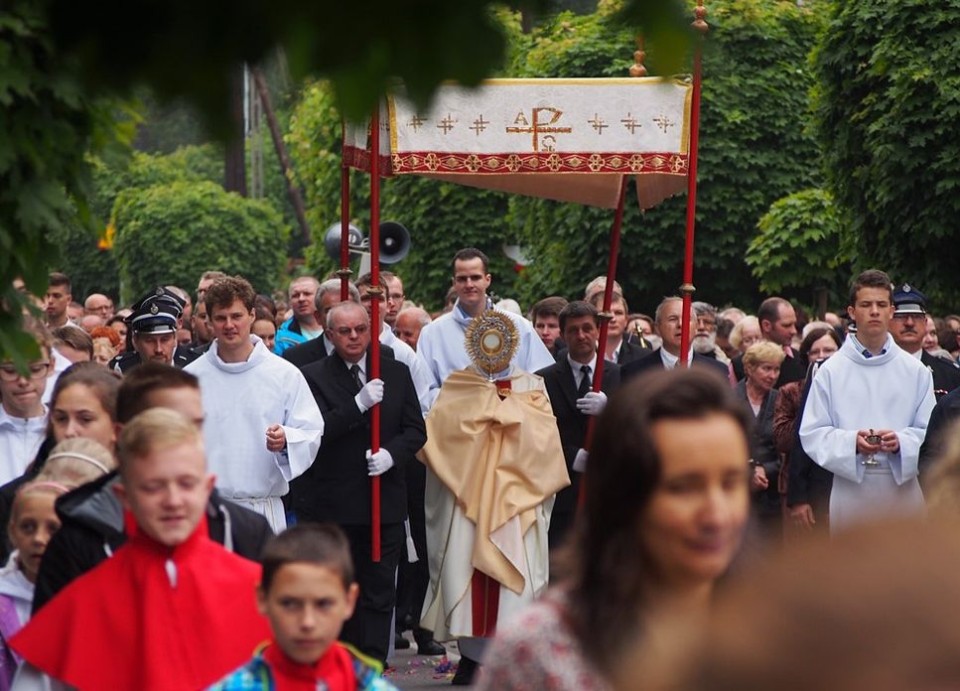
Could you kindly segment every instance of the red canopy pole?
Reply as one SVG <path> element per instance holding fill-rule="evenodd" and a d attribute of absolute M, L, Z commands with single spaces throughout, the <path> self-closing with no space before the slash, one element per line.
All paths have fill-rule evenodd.
<path fill-rule="evenodd" d="M 693 265 L 698 157 L 699 129 L 702 73 L 702 37 L 709 28 L 704 19 L 706 12 L 702 0 L 699 0 L 695 12 L 695 21 L 691 24 L 698 33 L 694 54 L 693 77 L 691 105 L 688 177 L 688 192 L 683 282 L 679 289 L 682 297 L 682 328 L 679 364 L 686 367 L 691 338 L 690 329 L 692 304 L 692 296 L 695 291 L 693 283 Z"/>
<path fill-rule="evenodd" d="M 619 252 L 627 182 L 627 177 L 622 175 L 618 203 L 615 215 L 611 236 L 606 283 L 604 294 L 603 308 L 600 314 L 600 324 L 597 360 L 592 383 L 592 390 L 596 392 L 600 391 L 604 368 L 604 363 L 609 322 L 612 317 L 611 308 Z M 595 424 L 595 416 L 589 416 L 585 435 L 583 448 L 589 452 L 592 442 Z M 584 498 L 584 491 L 585 483 L 581 481 L 577 504 L 582 505 Z"/>
<path fill-rule="evenodd" d="M 371 254 L 371 287 L 369 291 L 371 295 L 371 336 L 370 345 L 371 365 L 368 381 L 380 377 L 380 367 L 379 316 L 382 291 L 379 279 L 379 205 L 380 183 L 380 147 L 379 143 L 380 121 L 379 100 L 371 120 L 370 144 L 371 150 L 370 168 L 371 184 L 369 250 Z M 371 526 L 372 562 L 379 562 L 381 558 L 381 528 L 380 477 L 376 476 L 371 479 Z M 380 408 L 378 403 L 371 410 L 371 452 L 376 453 L 380 448 Z"/>
<path fill-rule="evenodd" d="M 347 301 L 349 296 L 349 278 L 351 274 L 350 265 L 349 243 L 350 189 L 350 169 L 345 156 L 346 140 L 346 124 L 342 121 L 341 168 L 341 225 L 340 248 L 340 270 L 337 272 L 341 280 L 340 301 Z"/>

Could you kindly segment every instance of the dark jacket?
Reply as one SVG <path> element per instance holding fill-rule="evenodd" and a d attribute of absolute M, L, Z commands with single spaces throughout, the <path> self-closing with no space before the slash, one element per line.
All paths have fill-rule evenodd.
<path fill-rule="evenodd" d="M 314 339 L 290 347 L 284 351 L 281 356 L 302 370 L 305 366 L 327 357 L 326 342 L 326 338 L 322 335 Z M 380 349 L 383 357 L 388 357 L 395 360 L 394 350 L 391 347 L 381 344 Z"/>
<path fill-rule="evenodd" d="M 960 388 L 957 388 L 939 399 L 931 413 L 924 440 L 919 453 L 919 475 L 922 485 L 925 480 L 925 474 L 941 454 L 948 440 L 943 437 L 954 422 L 960 418 Z"/>
<path fill-rule="evenodd" d="M 778 481 L 781 463 L 779 453 L 774 442 L 773 431 L 773 419 L 778 393 L 777 389 L 772 389 L 766 395 L 756 416 L 750 442 L 751 456 L 754 463 L 763 467 L 769 483 L 767 489 L 753 493 L 753 502 L 759 514 L 763 516 L 779 516 L 781 511 Z M 748 408 L 750 404 L 746 390 L 746 381 L 740 381 L 736 387 L 735 392 Z"/>
<path fill-rule="evenodd" d="M 108 557 L 126 541 L 122 506 L 112 487 L 119 479 L 115 472 L 81 486 L 57 499 L 55 507 L 62 524 L 47 546 L 37 578 L 33 607 L 35 612 L 72 581 L 93 568 Z M 263 516 L 225 500 L 214 490 L 208 502 L 206 514 L 210 538 L 239 555 L 254 561 L 259 560 L 263 547 L 272 534 L 269 524 Z"/>
<path fill-rule="evenodd" d="M 136 351 L 132 350 L 115 357 L 107 364 L 109 368 L 121 374 L 124 374 L 141 363 L 141 357 Z M 202 353 L 198 352 L 192 348 L 184 346 L 177 346 L 174 352 L 172 365 L 175 367 L 182 368 L 189 364 L 199 357 Z"/>
<path fill-rule="evenodd" d="M 370 481 L 365 454 L 371 445 L 370 412 L 361 413 L 354 400 L 358 389 L 344 361 L 335 353 L 301 369 L 324 417 L 324 434 L 316 460 L 306 472 L 291 483 L 291 507 L 299 521 L 330 521 L 345 525 L 369 525 L 371 521 Z M 416 391 L 407 365 L 382 357 L 380 378 L 384 381 L 385 396 L 380 406 L 380 447 L 389 450 L 395 466 L 381 475 L 381 523 L 400 523 L 407 517 L 406 464 L 418 462 L 414 456 L 426 442 L 426 431 Z M 370 373 L 370 360 L 368 352 L 366 372 Z"/>
<path fill-rule="evenodd" d="M 663 363 L 659 348 L 644 356 L 620 367 L 620 373 L 621 383 L 625 383 L 647 371 L 663 371 Z M 728 371 L 726 366 L 716 360 L 694 352 L 692 366 L 704 367 L 716 373 L 728 381 Z"/>
<path fill-rule="evenodd" d="M 555 541 L 554 521 L 561 513 L 573 514 L 576 508 L 581 477 L 581 473 L 573 471 L 572 466 L 579 449 L 584 447 L 589 417 L 580 412 L 575 405 L 578 395 L 573 371 L 568 359 L 565 355 L 562 360 L 537 372 L 539 376 L 543 377 L 560 435 L 564 458 L 571 481 L 571 485 L 563 489 L 557 494 L 551 521 L 551 546 Z M 620 368 L 616 363 L 604 362 L 601 389 L 609 398 L 620 383 Z"/>
<path fill-rule="evenodd" d="M 960 368 L 940 358 L 923 351 L 921 354 L 921 363 L 931 371 L 933 378 L 933 385 L 936 398 L 939 401 L 947 394 L 960 386 Z"/>

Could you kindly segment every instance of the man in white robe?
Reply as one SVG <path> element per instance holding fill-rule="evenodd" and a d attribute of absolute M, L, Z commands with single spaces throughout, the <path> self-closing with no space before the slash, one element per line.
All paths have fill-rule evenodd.
<path fill-rule="evenodd" d="M 888 332 L 888 325 L 893 316 L 892 285 L 888 276 L 881 271 L 867 270 L 859 276 L 853 286 L 848 314 L 857 324 L 856 334 L 849 334 L 838 354 L 820 367 L 812 384 L 803 413 L 799 434 L 804 451 L 816 462 L 834 475 L 830 501 L 830 526 L 832 532 L 873 519 L 922 513 L 924 503 L 918 480 L 918 460 L 928 421 L 935 403 L 931 373 L 920 362 L 898 347 Z"/>
<path fill-rule="evenodd" d="M 253 303 L 255 294 L 249 283 L 240 278 L 229 277 L 215 281 L 206 292 L 205 301 L 215 338 L 207 352 L 184 369 L 200 379 L 205 417 L 204 434 L 208 463 L 222 495 L 265 516 L 276 533 L 287 526 L 281 499 L 289 490 L 289 481 L 301 474 L 313 463 L 320 445 L 324 426 L 323 417 L 305 379 L 297 367 L 268 351 L 261 340 L 250 333 L 254 318 Z"/>
<path fill-rule="evenodd" d="M 474 628 L 470 606 L 472 599 L 472 582 L 468 576 L 475 572 L 472 560 L 474 525 L 457 505 L 457 499 L 430 469 L 428 461 L 426 500 L 427 544 L 430 561 L 431 584 L 425 601 L 422 626 L 433 631 L 438 640 L 456 636 L 470 636 Z M 440 392 L 440 388 L 452 373 L 464 370 L 472 365 L 464 341 L 467 328 L 473 319 L 491 307 L 487 292 L 492 280 L 487 256 L 476 248 L 465 248 L 456 253 L 453 260 L 453 286 L 457 294 L 457 301 L 450 312 L 422 328 L 416 350 L 431 375 L 431 405 Z M 554 499 L 552 497 L 536 510 L 536 524 L 527 528 L 520 551 L 525 554 L 526 565 L 519 567 L 527 574 L 521 590 L 515 593 L 508 588 L 499 588 L 504 593 L 499 609 L 527 601 L 538 592 L 548 577 L 546 531 Z M 543 388 L 542 379 L 528 374 L 553 364 L 554 360 L 528 320 L 516 315 L 503 312 L 515 324 L 519 341 L 511 365 L 524 373 L 515 383 L 523 390 Z M 473 645 L 474 638 L 462 638 L 460 647 L 462 656 L 457 683 L 468 683 L 483 646 Z M 433 449 L 432 456 L 450 463 L 460 459 L 428 416 L 428 445 Z"/>
<path fill-rule="evenodd" d="M 417 346 L 417 354 L 423 360 L 432 378 L 431 387 L 435 398 L 442 384 L 451 373 L 472 366 L 464 345 L 464 334 L 471 321 L 490 306 L 486 292 L 492 281 L 488 268 L 489 261 L 482 251 L 469 247 L 456 253 L 453 263 L 453 285 L 458 297 L 457 301 L 452 310 L 422 328 Z M 512 319 L 518 331 L 519 343 L 513 365 L 527 372 L 535 372 L 554 363 L 554 359 L 537 334 L 530 322 L 521 316 L 502 312 Z"/>

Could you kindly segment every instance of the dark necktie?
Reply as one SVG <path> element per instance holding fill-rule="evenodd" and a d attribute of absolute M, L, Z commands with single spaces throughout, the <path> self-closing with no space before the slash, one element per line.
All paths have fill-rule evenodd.
<path fill-rule="evenodd" d="M 592 390 L 591 369 L 589 365 L 582 365 L 580 369 L 582 374 L 581 379 L 577 393 L 579 398 L 583 398 L 586 394 Z"/>
<path fill-rule="evenodd" d="M 360 369 L 357 364 L 353 364 L 350 368 L 350 372 L 352 376 L 358 391 L 363 388 L 363 384 L 360 377 Z"/>

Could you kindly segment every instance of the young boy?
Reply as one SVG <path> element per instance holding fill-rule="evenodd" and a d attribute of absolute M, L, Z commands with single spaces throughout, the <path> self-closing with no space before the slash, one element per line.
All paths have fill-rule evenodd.
<path fill-rule="evenodd" d="M 29 463 L 33 461 L 46 435 L 48 411 L 42 400 L 52 369 L 50 346 L 50 336 L 44 327 L 37 322 L 26 328 L 39 345 L 40 357 L 30 362 L 26 374 L 19 372 L 12 363 L 0 354 L 0 486 L 22 475 Z"/>
<path fill-rule="evenodd" d="M 206 469 L 201 433 L 193 422 L 175 411 L 157 407 L 141 413 L 124 427 L 117 445 L 121 483 L 115 487 L 126 512 L 128 540 L 109 558 L 59 592 L 9 643 L 26 662 L 14 684 L 23 689 L 38 688 L 40 672 L 53 679 L 52 688 L 172 690 L 205 688 L 242 662 L 252 648 L 269 636 L 267 624 L 250 597 L 260 570 L 256 564 L 226 550 L 209 538 L 205 511 L 215 478 Z"/>
<path fill-rule="evenodd" d="M 348 542 L 343 532 L 333 524 L 305 524 L 292 527 L 270 541 L 262 556 L 262 578 L 256 594 L 259 610 L 269 619 L 273 632 L 273 639 L 246 664 L 211 688 L 215 691 L 275 691 L 281 689 L 323 689 L 331 691 L 389 691 L 396 688 L 380 676 L 380 664 L 337 642 L 343 623 L 352 615 L 358 596 Z"/>

